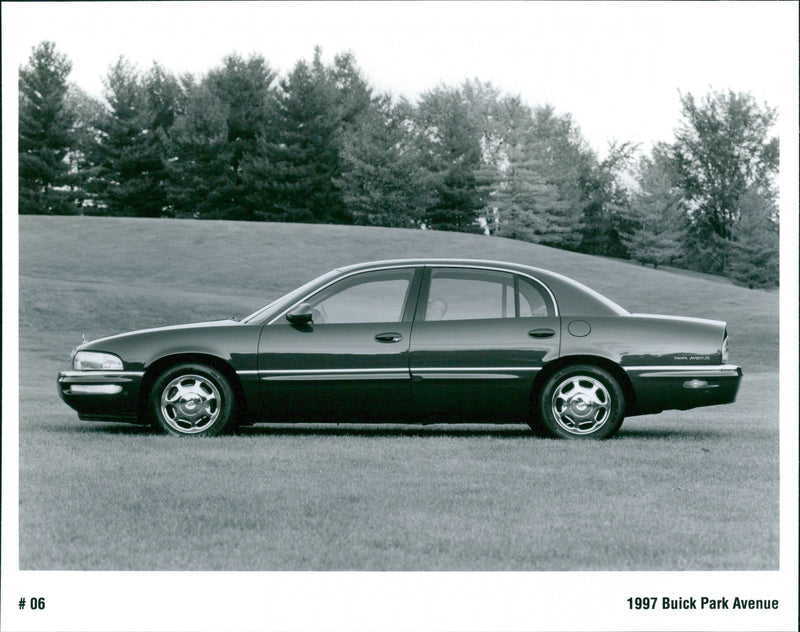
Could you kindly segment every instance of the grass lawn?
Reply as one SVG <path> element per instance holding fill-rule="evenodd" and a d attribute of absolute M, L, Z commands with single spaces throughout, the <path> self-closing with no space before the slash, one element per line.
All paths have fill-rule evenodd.
<path fill-rule="evenodd" d="M 483 236 L 371 228 L 158 220 L 20 217 L 20 569 L 127 570 L 750 570 L 778 568 L 778 293 L 751 291 L 722 282 Z M 410 426 L 260 425 L 217 439 L 178 440 L 132 426 L 81 422 L 56 396 L 55 374 L 68 365 L 70 349 L 81 340 L 131 329 L 244 314 L 331 267 L 357 261 L 405 256 L 462 256 L 518 261 L 556 270 L 588 284 L 633 311 L 710 317 L 728 321 L 732 339 L 731 361 L 743 365 L 746 376 L 736 405 L 627 419 L 614 441 L 581 443 L 538 439 L 522 426 Z"/>

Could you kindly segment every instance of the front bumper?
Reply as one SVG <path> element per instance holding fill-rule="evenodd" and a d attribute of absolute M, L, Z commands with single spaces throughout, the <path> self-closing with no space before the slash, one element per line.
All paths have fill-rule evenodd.
<path fill-rule="evenodd" d="M 641 366 L 625 367 L 634 389 L 636 401 L 636 414 L 648 414 L 670 409 L 683 410 L 698 407 L 725 404 L 734 402 L 742 377 L 742 368 L 732 365 L 688 366 L 665 366 Z"/>
<path fill-rule="evenodd" d="M 144 373 L 133 371 L 73 371 L 60 371 L 57 382 L 59 393 L 63 401 L 77 412 L 80 419 L 90 421 L 113 421 L 136 422 L 138 417 L 141 385 Z"/>

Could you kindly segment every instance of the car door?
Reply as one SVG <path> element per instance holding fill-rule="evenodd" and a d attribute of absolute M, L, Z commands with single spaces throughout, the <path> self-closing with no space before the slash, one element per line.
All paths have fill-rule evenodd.
<path fill-rule="evenodd" d="M 408 408 L 410 396 L 409 350 L 411 325 L 422 273 L 422 268 L 407 266 L 356 273 L 339 280 L 299 301 L 303 309 L 312 311 L 311 321 L 306 324 L 292 324 L 283 316 L 264 326 L 259 340 L 258 369 L 264 408 L 279 416 L 299 420 L 311 416 L 343 421 L 377 420 L 398 415 Z"/>
<path fill-rule="evenodd" d="M 524 276 L 498 269 L 441 266 L 426 269 L 411 340 L 410 355 L 412 382 L 412 401 L 419 416 L 432 415 L 449 421 L 488 420 L 528 414 L 532 384 L 536 374 L 546 362 L 558 356 L 560 341 L 560 323 L 551 295 L 539 282 Z"/>

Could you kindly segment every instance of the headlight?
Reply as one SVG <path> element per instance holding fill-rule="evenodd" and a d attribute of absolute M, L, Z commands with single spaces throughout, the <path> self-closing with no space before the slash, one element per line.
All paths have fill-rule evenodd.
<path fill-rule="evenodd" d="M 723 364 L 727 364 L 729 355 L 729 342 L 727 334 L 724 339 L 722 348 L 721 359 Z"/>
<path fill-rule="evenodd" d="M 122 360 L 113 354 L 89 351 L 78 351 L 73 358 L 73 368 L 76 370 L 123 370 L 123 365 Z"/>

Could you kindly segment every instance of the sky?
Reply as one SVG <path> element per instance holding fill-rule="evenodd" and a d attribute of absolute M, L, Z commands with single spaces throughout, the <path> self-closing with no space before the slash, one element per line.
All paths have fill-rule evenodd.
<path fill-rule="evenodd" d="M 14 59 L 13 69 L 25 63 L 33 46 L 49 38 L 74 63 L 70 80 L 93 95 L 103 95 L 102 79 L 121 54 L 145 70 L 155 61 L 175 73 L 191 72 L 200 76 L 232 52 L 263 55 L 273 68 L 284 74 L 300 59 L 311 59 L 315 45 L 321 46 L 326 61 L 339 52 L 351 50 L 368 81 L 377 90 L 412 99 L 440 84 L 455 85 L 470 77 L 490 82 L 505 93 L 521 96 L 529 105 L 552 104 L 559 113 L 571 113 L 591 146 L 602 154 L 610 141 L 638 143 L 646 151 L 656 140 L 670 141 L 680 118 L 680 93 L 702 95 L 712 90 L 749 91 L 760 101 L 779 107 L 786 101 L 786 72 L 796 72 L 796 9 L 792 3 L 406 2 L 95 2 L 89 3 L 4 3 L 3 8 L 3 55 Z"/>

